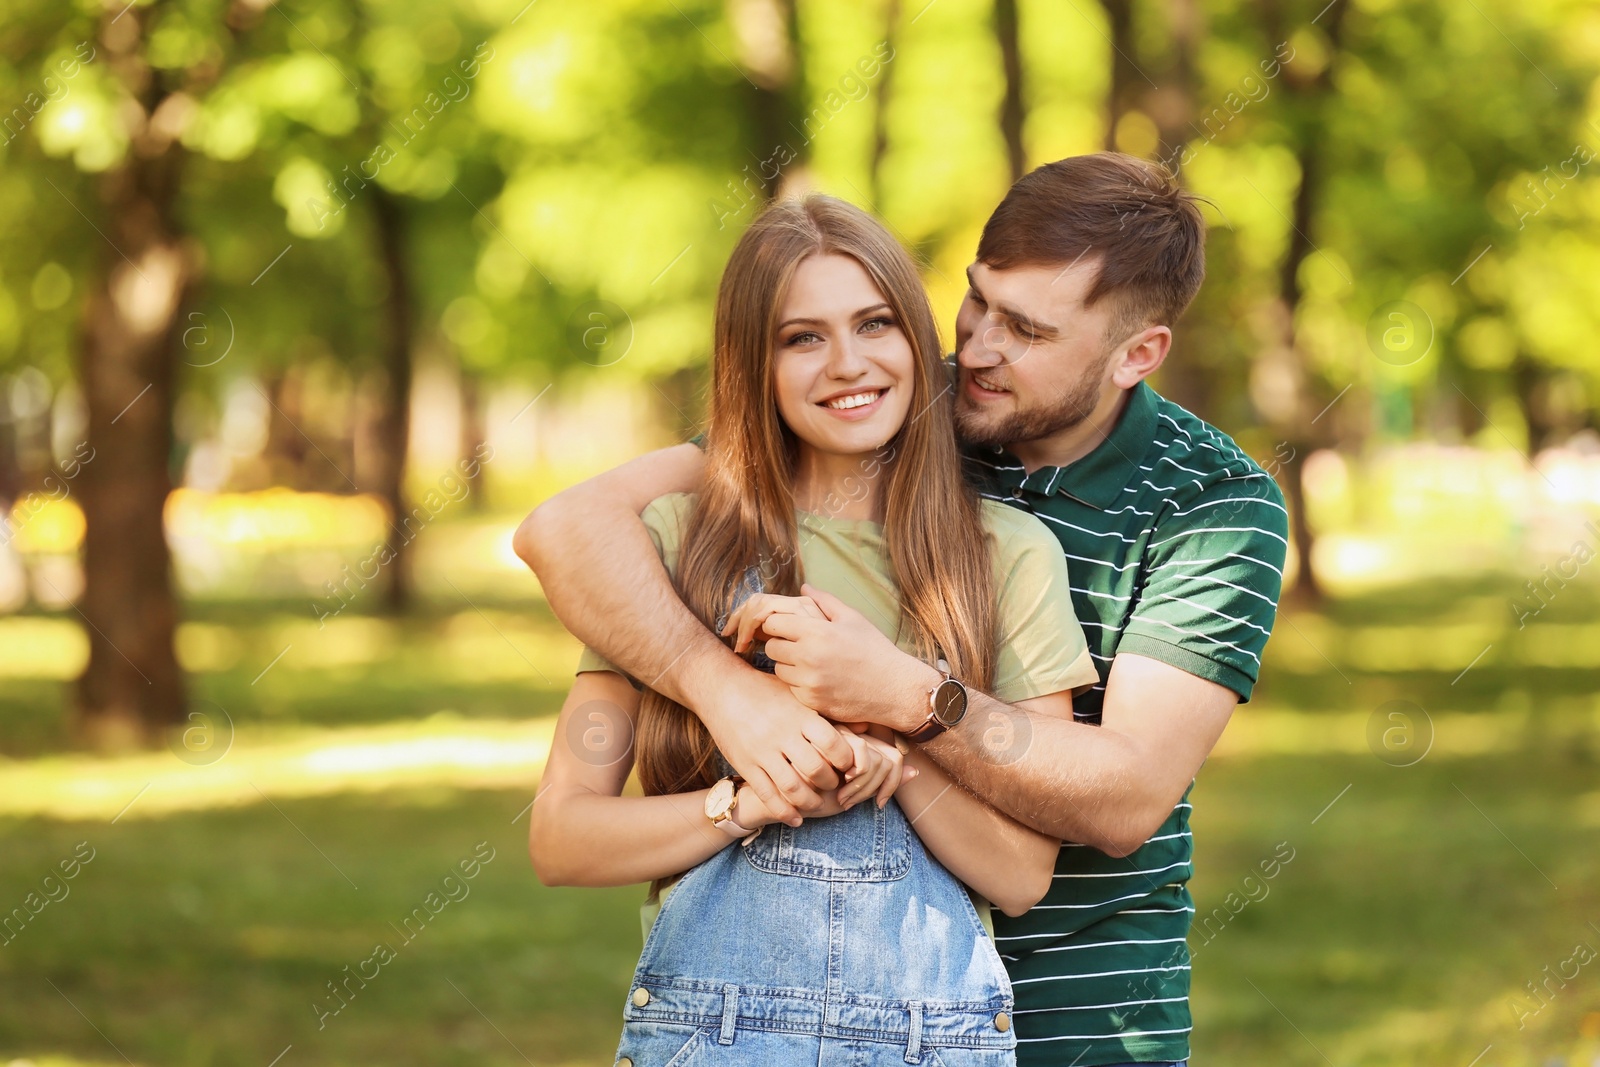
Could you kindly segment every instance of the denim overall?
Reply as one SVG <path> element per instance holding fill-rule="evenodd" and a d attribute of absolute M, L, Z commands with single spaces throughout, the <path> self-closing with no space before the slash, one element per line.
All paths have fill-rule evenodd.
<path fill-rule="evenodd" d="M 1012 992 L 1004 968 L 964 887 L 924 849 L 895 800 L 881 809 L 869 798 L 845 813 L 805 822 L 800 828 L 769 824 L 747 845 L 727 847 L 683 876 L 668 894 L 647 938 L 630 990 L 617 1063 L 623 1067 L 860 1067 L 919 1063 L 939 1067 L 1011 1067 L 1015 1062 Z"/>

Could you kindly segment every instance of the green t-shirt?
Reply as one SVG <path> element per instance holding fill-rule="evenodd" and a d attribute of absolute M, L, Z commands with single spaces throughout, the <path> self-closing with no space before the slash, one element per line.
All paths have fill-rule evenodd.
<path fill-rule="evenodd" d="M 1099 678 L 1072 605 L 1068 567 L 1055 538 L 1040 521 L 1016 509 L 986 499 L 980 508 L 993 562 L 999 632 L 995 681 L 989 692 L 1008 703 L 1093 685 Z M 805 581 L 834 595 L 864 616 L 908 653 L 916 654 L 911 635 L 901 632 L 898 594 L 889 569 L 881 524 L 796 511 L 801 572 Z M 658 497 L 641 514 L 668 572 L 676 576 L 682 537 L 696 497 L 679 493 Z M 577 671 L 619 670 L 592 649 L 585 649 Z"/>
<path fill-rule="evenodd" d="M 1100 446 L 1069 466 L 1028 469 L 1001 448 L 971 454 L 987 483 L 984 494 L 1043 519 L 1071 568 L 1076 606 L 1102 677 L 1074 699 L 1075 719 L 1099 725 L 1114 658 L 1125 652 L 1151 658 L 1234 690 L 1243 702 L 1250 698 L 1275 615 L 1289 532 L 1283 498 L 1273 478 L 1224 434 L 1141 383 L 1132 391 L 1118 424 Z M 1070 841 L 1062 847 L 1051 889 L 1040 903 L 1020 917 L 995 916 L 997 942 L 1015 988 L 1019 1067 L 1172 1062 L 1188 1059 L 1190 950 L 1186 942 L 1195 908 L 1187 883 L 1194 867 L 1188 793 L 1144 846 L 1122 859 Z M 1204 944 L 1215 936 L 1213 916 L 1200 916 L 1193 929 Z"/>
<path fill-rule="evenodd" d="M 1011 703 L 1064 691 L 1079 691 L 1099 678 L 1072 604 L 1068 568 L 1057 541 L 1039 520 L 1010 507 L 985 499 L 980 509 L 993 563 L 999 628 L 994 696 Z M 865 616 L 908 653 L 916 654 L 910 635 L 900 634 L 898 593 L 889 569 L 881 525 L 867 520 L 848 520 L 797 510 L 799 556 L 804 580 L 834 595 Z M 668 571 L 676 577 L 682 536 L 696 498 L 690 494 L 669 494 L 653 500 L 641 516 Z M 576 671 L 620 671 L 591 648 L 585 648 Z M 640 910 L 645 938 L 671 885 L 667 885 L 657 901 L 647 901 Z M 991 938 L 995 933 L 989 903 L 973 893 L 974 903 Z"/>
<path fill-rule="evenodd" d="M 992 693 L 1007 704 L 1095 684 L 1100 679 L 1072 606 L 1072 587 L 1059 543 L 1038 519 L 993 501 L 983 501 L 982 518 L 994 567 L 1000 629 Z M 845 601 L 912 655 L 916 648 L 909 633 L 899 633 L 899 600 L 883 540 L 883 525 L 858 518 L 836 518 L 796 510 L 801 573 L 805 580 Z M 696 496 L 690 493 L 670 493 L 652 500 L 642 516 L 669 575 L 678 576 L 678 553 Z M 577 669 L 620 671 L 592 648 L 586 648 Z"/>

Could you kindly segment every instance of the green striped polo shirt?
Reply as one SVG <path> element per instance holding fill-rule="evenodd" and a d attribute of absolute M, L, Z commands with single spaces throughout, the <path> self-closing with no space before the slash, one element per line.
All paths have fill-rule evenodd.
<path fill-rule="evenodd" d="M 1068 561 L 1075 612 L 1082 623 L 1101 681 L 1074 700 L 1075 719 L 1098 725 L 1112 659 L 1120 650 L 1152 658 L 1226 686 L 1248 701 L 1275 616 L 1287 545 L 1287 515 L 1279 487 L 1230 438 L 1142 383 L 1134 388 L 1116 428 L 1097 449 L 1068 466 L 1027 470 L 1003 449 L 981 450 L 970 455 L 985 482 L 984 495 L 1032 512 L 1057 536 Z M 995 914 L 997 943 L 1015 985 L 1019 1067 L 1089 1067 L 1113 1063 L 1178 1061 L 1189 1057 L 1189 956 L 1186 940 L 1194 910 L 1187 884 L 1193 868 L 1189 791 L 1149 841 L 1126 858 L 1113 858 L 1085 844 L 1063 844 L 1051 888 L 1041 902 L 1019 918 Z"/>

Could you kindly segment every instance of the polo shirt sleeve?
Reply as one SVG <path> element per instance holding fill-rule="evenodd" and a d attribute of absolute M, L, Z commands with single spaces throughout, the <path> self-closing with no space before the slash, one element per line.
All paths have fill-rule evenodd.
<path fill-rule="evenodd" d="M 649 504 L 641 514 L 641 518 L 669 574 L 676 577 L 682 535 L 695 499 L 692 494 L 674 493 L 658 497 Z M 585 646 L 575 672 L 610 671 L 628 677 L 624 671 L 612 664 L 593 648 Z"/>
<path fill-rule="evenodd" d="M 1260 472 L 1219 480 L 1180 502 L 1176 509 L 1158 519 L 1147 548 L 1144 582 L 1138 602 L 1118 644 L 1118 651 L 1147 656 L 1230 688 L 1247 703 L 1259 672 L 1261 655 L 1275 621 L 1287 546 L 1288 522 L 1281 491 L 1271 476 Z"/>
<path fill-rule="evenodd" d="M 1073 609 L 1067 563 L 1058 540 L 1034 516 L 997 504 L 1007 514 L 1007 522 L 1015 527 L 999 536 L 995 553 L 998 641 L 993 696 L 1009 704 L 1097 683 L 1098 677 L 1081 625 Z"/>

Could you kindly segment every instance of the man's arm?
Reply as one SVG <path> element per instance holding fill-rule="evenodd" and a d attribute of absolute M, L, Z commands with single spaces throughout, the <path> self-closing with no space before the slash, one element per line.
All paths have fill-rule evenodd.
<path fill-rule="evenodd" d="M 537 573 L 553 611 L 575 636 L 654 689 L 696 711 L 731 764 L 749 781 L 769 810 L 791 824 L 823 802 L 820 792 L 839 785 L 837 771 L 854 766 L 854 753 L 832 725 L 796 700 L 786 685 L 746 664 L 683 605 L 639 516 L 652 499 L 667 493 L 697 491 L 703 474 L 703 452 L 688 444 L 653 452 L 563 492 L 536 508 L 519 527 L 512 542 L 519 556 Z"/>
<path fill-rule="evenodd" d="M 1231 690 L 1154 659 L 1125 652 L 1116 656 L 1109 676 L 1100 727 L 1044 715 L 976 693 L 964 723 L 922 746 L 926 754 L 984 799 L 1025 824 L 1059 839 L 1085 843 L 1113 856 L 1125 856 L 1143 845 L 1170 815 L 1225 728 L 1239 697 Z"/>
<path fill-rule="evenodd" d="M 1142 846 L 1169 815 L 1224 729 L 1239 696 L 1232 690 L 1152 658 L 1122 652 L 1115 657 L 1108 681 L 1100 727 L 1006 703 L 973 690 L 963 724 L 920 746 L 923 752 L 982 800 L 1048 837 L 1088 844 L 1112 855 L 1125 855 Z M 929 693 L 943 675 L 883 637 L 868 620 L 831 595 L 806 587 L 827 618 L 789 614 L 765 620 L 768 654 L 779 660 L 777 674 L 805 705 L 823 710 L 833 719 L 876 722 L 902 733 L 912 733 L 929 715 Z"/>

